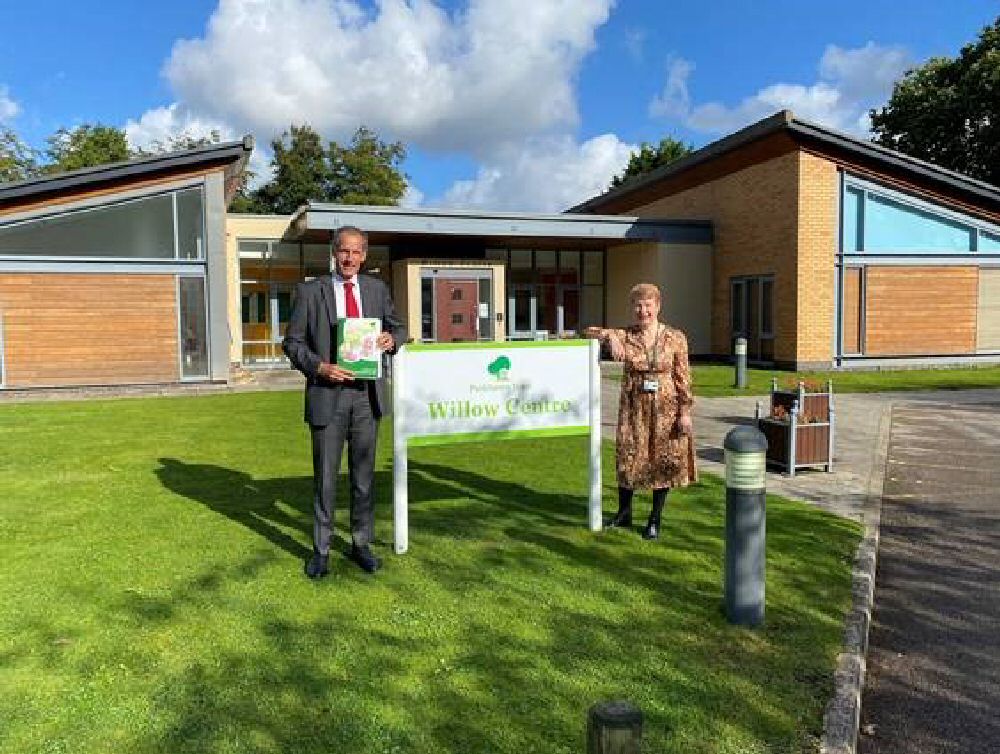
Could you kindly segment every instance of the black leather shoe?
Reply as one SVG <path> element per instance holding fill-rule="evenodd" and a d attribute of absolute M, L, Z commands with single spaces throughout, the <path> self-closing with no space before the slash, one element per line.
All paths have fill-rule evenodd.
<path fill-rule="evenodd" d="M 619 510 L 612 518 L 607 521 L 606 526 L 609 528 L 630 528 L 632 525 L 632 520 L 631 511 L 623 511 Z"/>
<path fill-rule="evenodd" d="M 658 539 L 658 533 L 659 525 L 651 522 L 646 525 L 642 534 L 643 539 L 650 540 L 654 540 Z"/>
<path fill-rule="evenodd" d="M 374 573 L 379 570 L 382 564 L 380 559 L 375 556 L 367 545 L 362 547 L 352 546 L 351 559 L 363 570 L 368 573 Z"/>
<path fill-rule="evenodd" d="M 305 574 L 312 579 L 318 579 L 324 577 L 329 573 L 328 566 L 328 556 L 317 554 L 313 554 L 310 559 L 306 564 L 305 569 Z"/>

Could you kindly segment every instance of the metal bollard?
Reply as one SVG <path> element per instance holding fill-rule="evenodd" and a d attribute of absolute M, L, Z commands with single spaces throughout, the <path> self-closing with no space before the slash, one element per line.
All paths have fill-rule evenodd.
<path fill-rule="evenodd" d="M 747 386 L 747 377 L 746 373 L 747 367 L 747 339 L 741 336 L 736 339 L 734 352 L 735 354 L 735 378 L 734 387 L 740 389 L 745 389 Z"/>
<path fill-rule="evenodd" d="M 643 721 L 641 709 L 628 701 L 620 700 L 595 704 L 590 709 L 588 713 L 587 738 L 587 754 L 640 754 Z"/>
<path fill-rule="evenodd" d="M 730 623 L 753 626 L 760 625 L 764 619 L 765 597 L 765 541 L 766 537 L 765 476 L 767 441 L 762 432 L 751 426 L 740 426 L 730 431 L 724 440 L 726 479 L 725 564 L 724 579 L 725 608 L 727 619 Z"/>

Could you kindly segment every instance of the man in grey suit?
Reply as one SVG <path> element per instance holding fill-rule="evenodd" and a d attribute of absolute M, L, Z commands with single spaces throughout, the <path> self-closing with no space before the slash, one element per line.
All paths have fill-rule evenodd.
<path fill-rule="evenodd" d="M 326 576 L 335 506 L 336 486 L 343 446 L 347 441 L 350 485 L 351 557 L 365 572 L 374 573 L 381 565 L 370 549 L 374 524 L 373 491 L 375 451 L 378 422 L 389 410 L 385 379 L 359 380 L 336 363 L 336 328 L 338 317 L 380 318 L 383 328 L 376 344 L 383 353 L 392 355 L 405 340 L 405 330 L 395 312 L 387 285 L 377 278 L 359 274 L 367 254 L 367 234 L 355 227 L 344 226 L 335 233 L 333 253 L 336 272 L 299 285 L 282 348 L 296 369 L 306 375 L 305 418 L 311 431 L 314 481 L 313 554 L 305 566 L 306 575 L 314 579 Z M 383 354 L 383 367 L 389 359 Z"/>

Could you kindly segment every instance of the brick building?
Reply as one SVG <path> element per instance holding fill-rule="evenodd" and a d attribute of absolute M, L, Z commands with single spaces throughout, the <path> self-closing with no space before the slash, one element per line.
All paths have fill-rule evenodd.
<path fill-rule="evenodd" d="M 711 351 L 716 355 L 730 354 L 732 338 L 745 334 L 751 359 L 790 367 L 877 366 L 1000 361 L 1000 188 L 803 120 L 784 110 L 677 161 L 573 208 L 572 212 L 626 213 L 642 218 L 699 219 L 712 224 Z M 661 280 L 668 293 L 684 281 Z"/>
<path fill-rule="evenodd" d="M 386 280 L 411 337 L 419 342 L 575 337 L 588 325 L 624 326 L 630 319 L 628 289 L 637 282 L 654 281 L 666 291 L 663 318 L 686 331 L 693 356 L 727 357 L 738 334 L 747 337 L 751 360 L 783 367 L 849 367 L 1000 362 L 1000 188 L 799 119 L 785 110 L 670 164 L 558 215 L 308 204 L 290 216 L 224 214 L 252 147 L 252 139 L 0 186 L 0 389 L 99 384 L 227 381 L 235 368 L 286 367 L 280 347 L 297 283 L 329 272 L 332 232 L 351 224 L 369 230 L 368 272 Z"/>

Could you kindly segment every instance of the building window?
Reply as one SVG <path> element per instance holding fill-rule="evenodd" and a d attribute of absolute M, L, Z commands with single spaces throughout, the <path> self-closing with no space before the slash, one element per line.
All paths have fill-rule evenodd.
<path fill-rule="evenodd" d="M 0 256 L 202 260 L 205 256 L 202 189 L 194 188 L 90 208 L 75 210 L 0 226 Z"/>
<path fill-rule="evenodd" d="M 842 250 L 844 254 L 861 253 L 922 255 L 961 254 L 980 252 L 994 253 L 1000 250 L 1000 230 L 975 218 L 890 189 L 852 182 L 845 186 L 842 204 Z"/>
<path fill-rule="evenodd" d="M 451 317 L 452 325 L 459 325 L 463 323 L 463 315 L 459 313 L 454 313 Z"/>
<path fill-rule="evenodd" d="M 461 301 L 463 297 L 463 293 L 461 289 L 456 288 L 451 291 L 451 301 Z"/>
<path fill-rule="evenodd" d="M 875 194 L 870 194 L 865 204 L 864 249 L 869 252 L 970 252 L 972 248 L 972 228 Z"/>
<path fill-rule="evenodd" d="M 983 252 L 994 253 L 1000 253 L 1000 234 L 994 234 L 983 231 L 979 233 L 978 246 L 978 250 Z"/>
<path fill-rule="evenodd" d="M 746 276 L 731 279 L 730 313 L 731 317 L 731 339 L 734 343 L 737 337 L 744 337 L 747 342 L 747 355 L 750 360 L 768 362 L 774 360 L 774 278 L 769 276 Z"/>
<path fill-rule="evenodd" d="M 181 344 L 181 375 L 183 379 L 204 378 L 208 376 L 208 348 L 204 277 L 178 277 L 179 333 Z"/>

